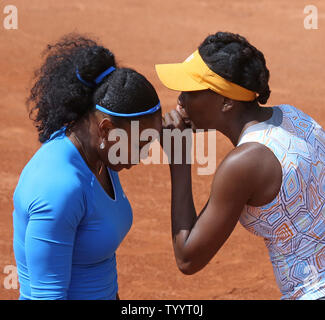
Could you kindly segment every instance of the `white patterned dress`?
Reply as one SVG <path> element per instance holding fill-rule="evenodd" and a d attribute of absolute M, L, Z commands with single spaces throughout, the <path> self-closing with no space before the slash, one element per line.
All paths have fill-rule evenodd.
<path fill-rule="evenodd" d="M 247 229 L 257 235 L 263 237 L 267 246 L 277 282 L 282 294 L 282 299 L 319 299 L 325 296 L 325 133 L 321 126 L 309 116 L 290 105 L 280 105 L 272 108 L 273 114 L 270 120 L 249 127 L 243 134 L 238 144 L 239 145 L 249 142 L 258 142 L 269 148 L 276 156 L 282 167 L 282 183 L 280 191 L 272 202 L 261 207 L 245 206 L 240 218 L 240 223 Z"/>

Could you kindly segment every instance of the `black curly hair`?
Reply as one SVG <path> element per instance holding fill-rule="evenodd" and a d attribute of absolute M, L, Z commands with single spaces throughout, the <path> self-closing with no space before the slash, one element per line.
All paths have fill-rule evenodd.
<path fill-rule="evenodd" d="M 64 126 L 70 127 L 80 119 L 95 110 L 95 105 L 99 104 L 103 107 L 116 112 L 125 113 L 133 113 L 147 110 L 158 104 L 159 98 L 154 88 L 144 76 L 129 68 L 117 68 L 114 54 L 106 48 L 97 44 L 97 42 L 81 35 L 72 33 L 64 36 L 54 45 L 48 45 L 44 53 L 45 61 L 41 68 L 35 72 L 35 83 L 27 100 L 30 116 L 34 121 L 39 133 L 39 140 L 42 144 L 50 138 L 51 134 Z M 118 69 L 106 77 L 95 87 L 91 88 L 82 83 L 76 76 L 76 69 L 85 81 L 91 82 L 104 71 L 112 66 Z"/>
<path fill-rule="evenodd" d="M 202 58 L 209 67 L 213 71 L 227 80 L 248 89 L 258 93 L 257 101 L 262 104 L 266 104 L 271 92 L 268 84 L 269 80 L 269 71 L 266 66 L 266 62 L 263 53 L 261 52 L 252 45 L 243 37 L 238 34 L 227 32 L 217 32 L 216 34 L 208 36 L 199 47 L 199 52 Z"/>

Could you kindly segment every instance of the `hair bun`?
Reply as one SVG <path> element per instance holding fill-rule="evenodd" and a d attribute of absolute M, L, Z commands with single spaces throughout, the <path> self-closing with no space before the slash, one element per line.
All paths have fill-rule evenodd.
<path fill-rule="evenodd" d="M 31 117 L 34 121 L 39 133 L 39 141 L 43 142 L 47 141 L 51 134 L 63 126 L 70 126 L 84 116 L 93 109 L 93 98 L 94 92 L 93 88 L 89 88 L 80 81 L 76 74 L 77 69 L 80 76 L 85 81 L 90 83 L 106 69 L 115 65 L 114 55 L 107 49 L 99 45 L 93 40 L 87 38 L 79 34 L 72 33 L 64 36 L 55 44 L 49 44 L 44 52 L 45 60 L 43 64 L 36 74 L 36 78 L 27 101 Z"/>
<path fill-rule="evenodd" d="M 246 47 L 244 49 L 243 47 L 242 54 L 245 58 L 251 58 L 253 54 L 253 51 L 250 49 L 252 48 Z"/>
<path fill-rule="evenodd" d="M 268 71 L 263 53 L 252 45 L 241 35 L 228 32 L 219 32 L 214 35 L 209 35 L 199 47 L 199 51 L 202 58 L 209 67 L 213 71 L 225 79 L 254 92 L 258 93 L 257 101 L 262 104 L 266 103 L 270 95 L 270 91 L 268 83 L 269 79 L 269 69 Z"/>

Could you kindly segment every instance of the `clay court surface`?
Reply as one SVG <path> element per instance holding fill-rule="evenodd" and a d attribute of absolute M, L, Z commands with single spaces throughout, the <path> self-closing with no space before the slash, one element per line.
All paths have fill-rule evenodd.
<path fill-rule="evenodd" d="M 25 101 L 32 82 L 33 71 L 41 64 L 40 54 L 48 43 L 53 43 L 64 34 L 75 31 L 94 37 L 114 52 L 120 65 L 131 67 L 144 74 L 156 87 L 164 110 L 168 111 L 175 107 L 177 93 L 169 91 L 161 85 L 154 71 L 154 63 L 181 62 L 194 51 L 207 35 L 219 31 L 229 31 L 241 34 L 264 52 L 271 75 L 271 97 L 267 105 L 286 103 L 292 104 L 309 114 L 325 127 L 325 107 L 324 103 L 325 81 L 325 1 L 235 0 L 230 1 L 210 0 L 201 1 L 195 0 L 122 0 L 116 1 L 45 0 L 8 0 L 0 2 L 0 21 L 7 15 L 2 14 L 4 6 L 10 3 L 18 8 L 18 30 L 7 30 L 0 24 L 0 225 L 0 299 L 18 299 L 18 290 L 5 289 L 4 280 L 7 275 L 3 273 L 5 266 L 15 264 L 12 246 L 12 195 L 22 169 L 38 148 L 37 133 L 26 112 Z M 121 299 L 279 299 L 281 295 L 277 287 L 263 239 L 250 235 L 239 223 L 224 246 L 204 270 L 193 276 L 184 276 L 178 271 L 174 258 L 170 234 L 170 183 L 168 165 L 145 165 L 141 164 L 130 171 L 122 171 L 120 175 L 123 186 L 133 208 L 134 222 L 132 229 L 118 251 L 119 288 Z M 193 187 L 197 211 L 201 210 L 208 198 L 212 176 L 198 176 L 194 170 Z M 305 30 L 303 8 L 309 4 L 317 5 L 319 16 L 318 30 Z M 233 147 L 224 136 L 217 134 L 217 164 Z"/>

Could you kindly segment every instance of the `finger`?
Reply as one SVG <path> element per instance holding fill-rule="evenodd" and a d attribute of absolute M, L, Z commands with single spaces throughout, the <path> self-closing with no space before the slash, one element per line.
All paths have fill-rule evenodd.
<path fill-rule="evenodd" d="M 182 130 L 184 130 L 186 128 L 191 128 L 191 120 L 187 117 L 188 118 L 182 117 L 183 116 L 179 113 L 181 112 L 176 111 L 181 118 L 180 123 L 179 122 L 178 127 Z M 187 115 L 185 111 L 184 109 L 185 114 Z"/>
<path fill-rule="evenodd" d="M 191 121 L 186 111 L 181 105 L 177 105 L 176 109 L 180 114 L 181 115 L 184 122 L 186 126 L 186 127 L 190 128 L 191 126 Z"/>
<path fill-rule="evenodd" d="M 164 116 L 165 126 L 165 128 L 172 128 L 174 127 L 173 120 L 170 114 L 168 113 L 167 112 Z"/>
<path fill-rule="evenodd" d="M 174 110 L 173 109 L 170 113 L 173 119 L 175 128 L 177 128 L 181 130 L 185 129 L 186 127 L 186 125 L 181 116 L 178 112 L 179 111 Z"/>
<path fill-rule="evenodd" d="M 179 112 L 183 119 L 188 119 L 188 115 L 183 107 L 179 105 L 177 105 L 176 110 Z"/>
<path fill-rule="evenodd" d="M 175 122 L 177 122 L 177 127 L 182 128 L 180 129 L 184 129 L 187 125 L 190 122 L 188 118 L 184 118 L 181 113 L 176 110 L 172 111 L 174 112 L 171 112 L 175 119 Z"/>
<path fill-rule="evenodd" d="M 170 113 L 171 116 L 175 125 L 175 127 L 179 127 L 183 122 L 183 120 L 180 114 L 177 110 L 172 110 Z"/>

